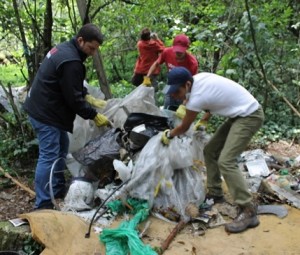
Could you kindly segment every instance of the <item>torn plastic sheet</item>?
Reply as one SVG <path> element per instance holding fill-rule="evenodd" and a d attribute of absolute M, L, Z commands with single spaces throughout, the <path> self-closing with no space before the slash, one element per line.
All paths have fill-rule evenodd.
<path fill-rule="evenodd" d="M 162 116 L 160 109 L 155 105 L 154 92 L 154 88 L 152 87 L 139 86 L 135 89 L 123 99 L 112 99 L 107 101 L 107 105 L 103 112 L 103 114 L 109 118 L 114 124 L 114 127 L 118 127 L 121 128 L 125 122 L 129 114 L 134 112 L 137 113 L 145 113 L 154 115 L 158 116 Z"/>

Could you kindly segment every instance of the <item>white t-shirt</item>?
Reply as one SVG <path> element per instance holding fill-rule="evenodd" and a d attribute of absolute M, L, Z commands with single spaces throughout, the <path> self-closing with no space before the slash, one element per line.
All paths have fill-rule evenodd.
<path fill-rule="evenodd" d="M 259 104 L 257 100 L 243 87 L 237 83 L 224 77 L 211 73 L 202 72 L 193 76 L 194 80 L 189 100 L 186 105 L 186 109 L 198 112 L 202 110 L 209 110 L 212 114 L 216 114 L 222 116 L 232 118 L 239 116 L 244 117 L 249 115 L 255 111 L 259 108 Z"/>

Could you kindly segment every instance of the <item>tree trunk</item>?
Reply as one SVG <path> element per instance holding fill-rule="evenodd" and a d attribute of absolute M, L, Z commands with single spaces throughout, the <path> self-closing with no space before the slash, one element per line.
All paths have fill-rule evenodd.
<path fill-rule="evenodd" d="M 51 0 L 47 0 L 46 6 L 46 10 L 44 18 L 44 30 L 43 34 L 44 44 L 43 43 L 44 57 L 52 47 L 52 43 L 51 45 L 52 39 L 52 27 L 53 23 L 52 8 L 52 4 Z"/>
<path fill-rule="evenodd" d="M 100 85 L 100 87 L 105 96 L 106 99 L 108 99 L 112 97 L 112 96 L 109 85 L 107 79 L 103 64 L 103 62 L 100 50 L 100 48 L 95 55 L 94 54 L 93 59 L 96 71 Z M 88 17 L 85 17 L 87 5 L 85 0 L 77 0 L 77 3 L 79 11 L 81 18 L 82 22 L 83 21 L 91 22 L 90 21 Z"/>

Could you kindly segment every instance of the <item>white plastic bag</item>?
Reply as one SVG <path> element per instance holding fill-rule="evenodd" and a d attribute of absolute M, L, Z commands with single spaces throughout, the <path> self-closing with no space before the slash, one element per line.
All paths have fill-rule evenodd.
<path fill-rule="evenodd" d="M 64 200 L 65 204 L 63 210 L 65 211 L 72 210 L 79 211 L 89 209 L 91 209 L 93 204 L 95 188 L 94 188 L 92 183 L 86 181 L 78 180 L 74 180 L 72 183 Z"/>
<path fill-rule="evenodd" d="M 100 128 L 96 126 L 94 122 L 90 120 L 86 120 L 77 115 L 76 116 L 73 126 L 74 124 L 73 132 L 72 134 L 68 133 L 70 142 L 69 147 L 69 152 L 72 153 L 84 147 L 85 144 L 92 139 L 101 134 L 105 132 L 109 128 L 105 127 Z M 96 98 L 103 99 L 105 95 L 101 92 L 100 88 L 93 87 L 89 85 L 86 81 L 84 81 L 84 85 L 87 89 L 90 95 L 91 95 Z M 98 109 L 96 110 L 100 112 L 104 110 L 105 109 Z"/>
<path fill-rule="evenodd" d="M 192 140 L 189 136 L 181 138 L 175 137 L 171 142 L 169 146 L 164 146 L 161 142 L 161 132 L 159 134 L 151 138 L 141 152 L 133 169 L 131 180 L 125 188 L 131 197 L 148 200 L 150 205 L 161 210 L 171 208 L 185 218 L 188 217 L 185 212 L 186 207 L 190 202 L 199 205 L 203 202 L 205 194 L 201 173 L 192 167 L 193 163 L 192 161 L 193 153 L 191 144 Z"/>
<path fill-rule="evenodd" d="M 131 174 L 133 167 L 133 163 L 131 159 L 129 162 L 127 167 L 122 161 L 118 160 L 115 159 L 113 162 L 114 169 L 118 172 L 119 177 L 122 181 L 123 182 L 127 181 L 131 176 Z"/>

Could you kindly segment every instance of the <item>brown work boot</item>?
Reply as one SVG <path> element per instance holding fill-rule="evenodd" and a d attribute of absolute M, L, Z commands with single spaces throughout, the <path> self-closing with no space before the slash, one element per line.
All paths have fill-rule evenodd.
<path fill-rule="evenodd" d="M 239 208 L 239 212 L 237 217 L 230 223 L 225 225 L 225 230 L 230 233 L 239 233 L 244 231 L 248 228 L 253 228 L 259 225 L 259 221 L 257 215 L 257 210 L 255 205 L 251 203 L 251 205 Z"/>

